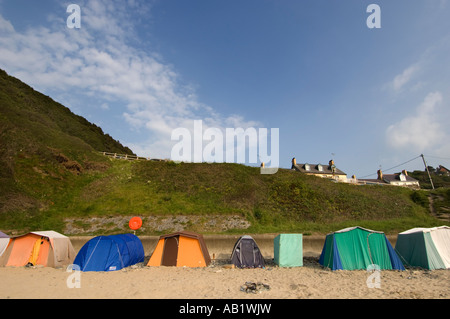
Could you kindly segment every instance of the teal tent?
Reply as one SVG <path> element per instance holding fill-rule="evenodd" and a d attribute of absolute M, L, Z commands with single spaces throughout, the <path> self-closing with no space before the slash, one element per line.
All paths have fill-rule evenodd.
<path fill-rule="evenodd" d="M 346 270 L 367 269 L 369 265 L 375 264 L 381 269 L 391 269 L 404 270 L 403 264 L 383 232 L 376 231 L 365 229 L 361 227 L 350 227 L 327 235 L 319 261 L 319 263 L 325 267 L 335 270 L 341 269 Z"/>
<path fill-rule="evenodd" d="M 282 267 L 299 267 L 303 266 L 303 253 L 302 234 L 281 234 L 274 238 L 274 259 L 275 263 Z"/>
<path fill-rule="evenodd" d="M 426 228 L 414 228 L 401 233 L 398 236 L 395 249 L 400 257 L 406 265 L 420 267 L 427 269 L 450 269 L 450 227 L 446 226 L 440 226 L 442 227 Z"/>

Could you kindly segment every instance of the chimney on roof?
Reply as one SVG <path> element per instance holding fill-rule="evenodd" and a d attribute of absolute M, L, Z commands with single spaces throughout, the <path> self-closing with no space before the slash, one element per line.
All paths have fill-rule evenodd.
<path fill-rule="evenodd" d="M 265 167 L 265 163 L 263 161 L 261 164 L 262 169 L 263 168 Z"/>
<path fill-rule="evenodd" d="M 378 179 L 381 180 L 383 179 L 383 174 L 380 168 L 377 172 L 378 175 Z"/>
<path fill-rule="evenodd" d="M 292 167 L 293 169 L 296 164 L 296 159 L 294 156 L 292 159 L 292 166 L 291 169 Z"/>
<path fill-rule="evenodd" d="M 334 174 L 336 171 L 336 167 L 334 163 L 334 160 L 333 159 L 329 161 L 329 165 L 328 169 L 331 170 L 332 173 Z"/>
<path fill-rule="evenodd" d="M 402 173 L 406 176 L 408 176 L 407 170 L 402 170 Z"/>

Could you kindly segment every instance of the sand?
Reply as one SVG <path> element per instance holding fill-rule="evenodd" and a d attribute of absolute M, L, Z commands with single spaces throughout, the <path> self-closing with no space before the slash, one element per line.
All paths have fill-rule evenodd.
<path fill-rule="evenodd" d="M 79 299 L 143 298 L 150 299 L 311 299 L 343 299 L 353 298 L 376 299 L 450 299 L 450 270 L 438 270 L 408 269 L 404 271 L 383 271 L 372 274 L 366 271 L 329 271 L 318 264 L 318 258 L 304 258 L 304 267 L 282 268 L 270 263 L 263 269 L 231 269 L 223 262 L 215 261 L 214 265 L 204 268 L 148 267 L 142 263 L 122 270 L 111 272 L 68 272 L 64 269 L 59 269 L 44 267 L 0 267 L 0 298 L 5 299 Z M 263 283 L 271 288 L 255 293 L 242 292 L 241 288 L 246 282 Z M 379 278 L 379 288 L 374 281 L 369 282 L 375 287 L 369 288 L 367 281 L 370 276 Z M 78 277 L 80 288 L 73 287 Z"/>

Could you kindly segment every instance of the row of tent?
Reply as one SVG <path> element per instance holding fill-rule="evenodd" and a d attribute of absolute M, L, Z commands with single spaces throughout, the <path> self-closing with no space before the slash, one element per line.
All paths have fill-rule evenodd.
<path fill-rule="evenodd" d="M 428 269 L 450 269 L 450 227 L 442 226 L 433 228 L 416 228 L 400 233 L 394 250 L 384 233 L 359 227 L 346 228 L 329 234 L 326 237 L 319 261 L 322 266 L 335 270 L 341 269 L 346 270 L 367 269 L 368 265 L 376 264 L 381 269 L 405 270 L 404 265 L 421 267 Z M 86 242 L 76 255 L 69 238 L 54 231 L 40 231 L 11 238 L 0 232 L 0 266 L 13 266 L 40 265 L 52 267 L 60 267 L 72 264 L 81 271 L 112 271 L 121 269 L 144 261 L 144 251 L 142 243 L 138 237 L 132 234 L 125 234 L 95 237 Z M 161 236 L 147 264 L 149 266 L 206 267 L 212 262 L 202 234 L 184 231 Z M 281 234 L 274 238 L 274 261 L 281 267 L 298 267 L 303 265 L 302 234 Z M 231 261 L 237 268 L 261 268 L 265 266 L 264 258 L 256 242 L 251 236 L 246 235 L 240 237 L 234 245 L 231 256 Z"/>
<path fill-rule="evenodd" d="M 444 226 L 431 228 L 414 228 L 398 234 L 395 250 L 391 245 L 383 232 L 376 231 L 365 229 L 361 227 L 352 227 L 337 231 L 327 235 L 319 261 L 322 266 L 335 270 L 342 269 L 348 270 L 361 269 L 366 269 L 370 265 L 377 265 L 382 269 L 391 269 L 404 270 L 404 265 L 415 267 L 421 267 L 427 269 L 450 269 L 450 227 Z"/>

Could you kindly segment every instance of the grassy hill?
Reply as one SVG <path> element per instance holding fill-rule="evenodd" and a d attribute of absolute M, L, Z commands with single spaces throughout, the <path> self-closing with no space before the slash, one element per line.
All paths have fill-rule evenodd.
<path fill-rule="evenodd" d="M 414 193 L 414 199 L 423 206 L 429 209 L 434 216 L 448 223 L 450 220 L 450 176 L 435 174 L 434 169 L 430 169 L 431 173 L 431 176 L 435 190 L 431 190 L 432 188 L 428 173 L 424 171 L 417 171 L 407 173 L 419 181 L 423 191 Z"/>
<path fill-rule="evenodd" d="M 160 234 L 181 228 L 206 233 L 267 233 L 284 232 L 321 233 L 356 225 L 392 233 L 417 226 L 429 227 L 443 224 L 439 220 L 431 216 L 428 209 L 412 196 L 419 192 L 397 187 L 343 185 L 283 168 L 275 175 L 261 175 L 258 168 L 235 164 L 214 164 L 111 160 L 107 169 L 86 171 L 78 175 L 68 173 L 57 179 L 33 168 L 36 163 L 31 159 L 18 159 L 18 166 L 24 173 L 18 174 L 18 180 L 28 183 L 27 188 L 34 198 L 44 204 L 41 208 L 4 212 L 0 224 L 0 229 L 52 229 L 69 234 L 94 234 L 117 233 L 129 231 L 127 223 L 132 216 L 140 216 L 145 222 L 138 234 Z M 232 223 L 225 229 L 221 226 L 231 220 L 239 223 L 246 222 L 246 227 Z M 171 224 L 158 228 L 170 219 Z"/>
<path fill-rule="evenodd" d="M 68 234 L 101 234 L 129 232 L 127 221 L 133 216 L 140 216 L 145 222 L 137 234 L 158 234 L 180 229 L 209 233 L 271 233 L 281 232 L 324 233 L 345 227 L 356 225 L 392 233 L 417 226 L 428 227 L 441 225 L 442 221 L 431 215 L 421 192 L 402 188 L 370 185 L 359 186 L 338 183 L 284 169 L 273 175 L 261 175 L 258 168 L 235 164 L 180 163 L 168 162 L 115 160 L 100 155 L 97 151 L 105 151 L 132 154 L 130 150 L 102 132 L 100 128 L 79 117 L 66 108 L 1 71 L 0 76 L 0 230 L 20 233 L 31 230 L 54 230 Z"/>
<path fill-rule="evenodd" d="M 420 184 L 422 189 L 432 189 L 432 188 L 428 173 L 425 171 L 422 171 L 416 170 L 412 172 L 408 172 L 408 175 L 414 178 L 419 181 Z M 440 175 L 433 172 L 431 172 L 431 177 L 435 188 L 450 188 L 450 176 Z"/>
<path fill-rule="evenodd" d="M 0 212 L 40 209 L 45 209 L 47 203 L 33 193 L 33 187 L 28 184 L 36 183 L 35 174 L 49 176 L 56 181 L 61 182 L 59 187 L 63 187 L 68 175 L 79 174 L 94 167 L 107 167 L 107 162 L 93 151 L 106 151 L 132 154 L 132 151 L 102 131 L 100 127 L 90 123 L 82 117 L 74 114 L 67 108 L 33 89 L 19 80 L 0 70 Z"/>

